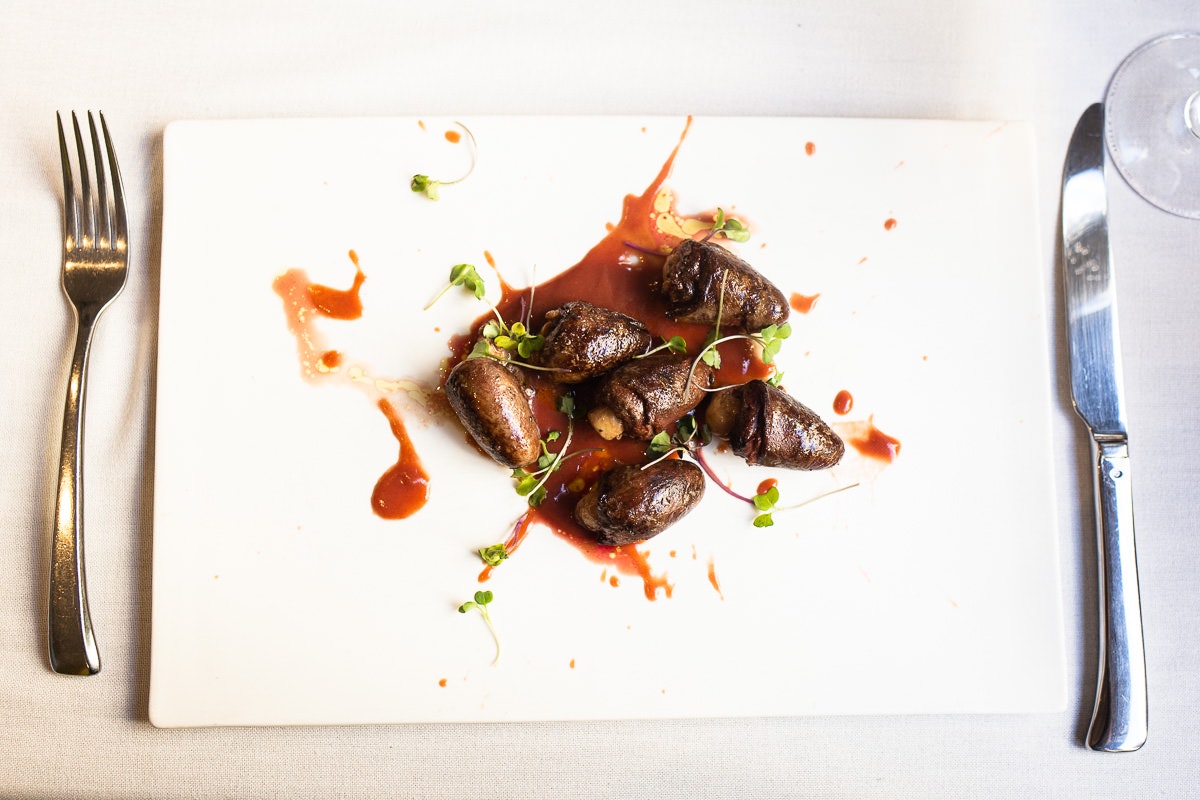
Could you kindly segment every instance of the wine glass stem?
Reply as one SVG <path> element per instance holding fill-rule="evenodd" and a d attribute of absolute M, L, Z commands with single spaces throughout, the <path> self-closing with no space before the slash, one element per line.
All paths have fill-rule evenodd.
<path fill-rule="evenodd" d="M 1191 133 L 1198 138 L 1200 138 L 1200 90 L 1196 90 L 1186 101 L 1184 111 L 1187 126 Z"/>

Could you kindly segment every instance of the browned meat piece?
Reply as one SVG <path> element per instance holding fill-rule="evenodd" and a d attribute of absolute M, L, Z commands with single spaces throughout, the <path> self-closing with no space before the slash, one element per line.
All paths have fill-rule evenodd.
<path fill-rule="evenodd" d="M 543 347 L 530 358 L 531 363 L 560 370 L 554 377 L 563 383 L 577 383 L 608 371 L 635 356 L 647 351 L 654 340 L 643 323 L 626 315 L 582 301 L 571 301 L 547 313 L 541 332 L 545 339 Z"/>
<path fill-rule="evenodd" d="M 581 525 L 597 534 L 597 540 L 604 545 L 625 545 L 648 539 L 660 533 L 686 515 L 703 497 L 705 480 L 703 473 L 694 463 L 677 459 L 668 459 L 644 468 L 634 465 L 614 468 L 600 477 L 580 500 L 575 509 L 575 516 Z"/>
<path fill-rule="evenodd" d="M 724 247 L 708 242 L 685 240 L 676 247 L 664 264 L 662 291 L 668 302 L 668 314 L 677 321 L 716 325 L 720 306 L 720 326 L 725 330 L 758 331 L 772 324 L 781 324 L 789 318 L 790 308 L 783 293 L 749 264 Z M 721 301 L 724 279 L 724 297 Z"/>
<path fill-rule="evenodd" d="M 778 388 L 759 380 L 755 380 L 736 388 L 716 393 L 706 410 L 705 420 L 713 434 L 728 437 L 734 453 L 744 458 L 748 464 L 806 470 L 825 469 L 838 463 L 844 452 L 844 443 L 818 415 Z"/>
<path fill-rule="evenodd" d="M 687 356 L 666 352 L 627 362 L 601 378 L 596 388 L 588 419 L 599 435 L 609 440 L 625 437 L 648 440 L 696 407 L 705 396 L 705 390 L 714 384 L 714 370 L 702 362 L 696 365 L 690 384 L 688 378 L 693 363 Z"/>
<path fill-rule="evenodd" d="M 508 468 L 522 467 L 536 461 L 541 452 L 538 425 L 521 375 L 516 369 L 492 358 L 479 357 L 465 359 L 452 369 L 445 382 L 445 391 L 451 406 L 466 429 L 480 447 L 497 462 Z"/>

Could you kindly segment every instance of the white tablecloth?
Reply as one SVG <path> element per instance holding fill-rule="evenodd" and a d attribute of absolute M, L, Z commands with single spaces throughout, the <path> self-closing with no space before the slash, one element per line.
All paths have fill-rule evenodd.
<path fill-rule="evenodd" d="M 1100 755 L 1080 746 L 1094 697 L 1097 622 L 1094 537 L 1086 438 L 1069 409 L 1056 261 L 1058 188 L 1067 139 L 1082 109 L 1102 97 L 1108 78 L 1129 50 L 1158 34 L 1200 27 L 1195 0 L 859 3 L 842 0 L 657 3 L 616 0 L 574 9 L 569 3 L 367 1 L 34 3 L 4 2 L 0 62 L 0 243 L 4 266 L 0 514 L 7 523 L 0 538 L 0 796 L 95 797 L 975 797 L 1196 797 L 1200 703 L 1194 658 L 1200 651 L 1200 544 L 1194 512 L 1200 502 L 1200 326 L 1193 311 L 1200 293 L 1200 224 L 1155 210 L 1114 178 L 1110 192 L 1113 249 L 1117 261 L 1151 707 L 1150 742 L 1136 755 Z M 1032 716 L 878 717 L 257 729 L 156 730 L 147 722 L 153 484 L 153 415 L 163 126 L 176 118 L 472 114 L 698 114 L 1029 119 L 1037 135 L 1043 247 L 1057 382 L 1054 428 L 1067 636 L 1069 707 L 1064 713 Z M 59 288 L 61 183 L 53 122 L 55 110 L 103 108 L 117 140 L 129 197 L 133 268 L 125 294 L 103 317 L 93 353 L 87 440 L 88 560 L 92 612 L 102 638 L 105 670 L 89 679 L 53 675 L 44 652 L 45 577 L 70 316 Z M 1019 465 L 1019 447 L 996 441 L 997 456 Z"/>

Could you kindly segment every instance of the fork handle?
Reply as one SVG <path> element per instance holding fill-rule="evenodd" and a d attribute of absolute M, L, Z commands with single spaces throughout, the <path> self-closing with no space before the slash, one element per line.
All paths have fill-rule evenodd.
<path fill-rule="evenodd" d="M 81 448 L 83 437 L 83 417 L 88 358 L 96 314 L 83 312 L 79 315 L 64 412 L 54 531 L 52 546 L 49 591 L 49 656 L 52 667 L 58 673 L 74 675 L 92 675 L 100 672 L 100 658 L 92 627 L 87 597 L 83 545 L 83 490 Z"/>
<path fill-rule="evenodd" d="M 1135 550 L 1132 487 L 1128 446 L 1124 441 L 1094 441 L 1096 509 L 1099 554 L 1100 631 L 1098 681 L 1096 702 L 1086 741 L 1091 750 L 1106 752 L 1128 752 L 1138 750 L 1146 741 L 1148 724 L 1147 687 L 1139 587 Z"/>

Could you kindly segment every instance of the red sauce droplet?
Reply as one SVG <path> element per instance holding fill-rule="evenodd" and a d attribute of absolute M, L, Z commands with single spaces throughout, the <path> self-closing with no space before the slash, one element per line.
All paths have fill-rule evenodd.
<path fill-rule="evenodd" d="M 380 477 L 374 488 L 371 501 L 374 512 L 382 518 L 391 520 L 407 518 L 424 506 L 428 500 L 429 488 L 429 478 L 409 437 L 403 419 L 386 399 L 381 399 L 377 405 L 387 418 L 393 435 L 399 445 L 398 461 Z"/>
<path fill-rule="evenodd" d="M 791 293 L 789 300 L 790 307 L 794 310 L 800 313 L 808 313 L 813 307 L 821 294 L 805 295 L 798 293 Z"/>
<path fill-rule="evenodd" d="M 461 139 L 461 135 L 458 131 L 452 130 L 447 130 L 444 134 L 445 139 L 449 142 L 454 143 L 458 143 Z"/>
<path fill-rule="evenodd" d="M 896 218 L 888 218 L 884 223 L 885 230 L 891 230 L 895 228 L 897 224 Z"/>
<path fill-rule="evenodd" d="M 572 658 L 569 663 L 569 668 L 571 669 L 575 669 L 576 663 L 575 659 L 573 658 Z"/>
<path fill-rule="evenodd" d="M 901 445 L 899 440 L 882 432 L 870 421 L 863 433 L 852 437 L 847 441 L 857 450 L 865 456 L 891 463 L 899 456 Z"/>
<path fill-rule="evenodd" d="M 483 254 L 486 261 L 492 268 L 495 268 L 496 262 L 492 253 L 488 250 L 484 250 Z"/>
<path fill-rule="evenodd" d="M 843 415 L 849 413 L 853 406 L 853 398 L 850 392 L 843 389 L 837 393 L 833 402 L 833 408 L 836 414 Z"/>
<path fill-rule="evenodd" d="M 447 678 L 443 678 L 438 681 L 438 685 L 443 688 L 447 686 Z"/>
<path fill-rule="evenodd" d="M 811 156 L 815 155 L 816 148 L 815 143 L 811 141 L 807 141 L 805 145 L 805 151 L 806 155 Z"/>
<path fill-rule="evenodd" d="M 320 356 L 319 362 L 326 370 L 333 370 L 340 366 L 342 358 L 341 353 L 336 350 L 328 350 Z"/>
<path fill-rule="evenodd" d="M 762 495 L 767 493 L 773 487 L 777 486 L 778 482 L 776 478 L 767 478 L 760 482 L 756 490 L 756 494 Z"/>

